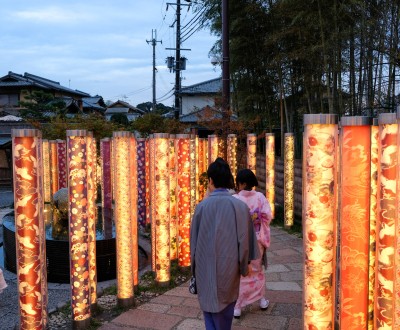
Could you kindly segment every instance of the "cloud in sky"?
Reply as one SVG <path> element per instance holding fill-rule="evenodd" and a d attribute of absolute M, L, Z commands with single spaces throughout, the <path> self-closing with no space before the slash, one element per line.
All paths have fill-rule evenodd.
<path fill-rule="evenodd" d="M 175 56 L 175 51 L 165 48 L 175 48 L 176 27 L 170 27 L 175 19 L 175 6 L 170 5 L 167 11 L 167 1 L 142 0 L 84 1 L 73 0 L 69 1 L 40 0 L 34 1 L 2 1 L 0 10 L 2 14 L 0 40 L 2 47 L 0 66 L 0 76 L 5 76 L 10 71 L 20 74 L 27 72 L 60 82 L 60 84 L 95 95 L 101 95 L 106 100 L 122 99 L 135 105 L 139 103 L 152 100 L 152 46 L 145 41 L 152 39 L 152 30 L 157 29 L 157 40 L 163 40 L 156 47 L 156 95 L 158 100 L 167 105 L 173 105 L 173 92 L 175 76 L 166 66 L 165 59 L 169 56 Z M 186 86 L 218 77 L 222 74 L 210 64 L 208 53 L 216 39 L 208 30 L 202 30 L 192 35 L 181 47 L 192 51 L 181 51 L 181 56 L 187 57 L 187 66 L 182 75 L 182 85 Z M 181 8 L 181 26 L 185 26 L 195 14 L 185 6 Z"/>

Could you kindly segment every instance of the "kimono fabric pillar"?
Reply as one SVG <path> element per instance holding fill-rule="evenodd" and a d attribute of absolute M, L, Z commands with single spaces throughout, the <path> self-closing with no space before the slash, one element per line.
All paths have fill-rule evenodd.
<path fill-rule="evenodd" d="M 227 137 L 227 163 L 229 164 L 233 177 L 236 178 L 237 170 L 237 138 L 236 134 L 229 134 Z"/>
<path fill-rule="evenodd" d="M 190 138 L 189 144 L 190 158 L 190 219 L 192 218 L 196 205 L 197 193 L 196 195 L 197 189 L 197 182 L 196 178 L 197 168 L 197 163 L 196 156 L 197 158 L 196 145 L 196 140 L 195 135 L 192 134 Z"/>
<path fill-rule="evenodd" d="M 112 190 L 111 157 L 111 141 L 108 137 L 100 140 L 100 149 L 102 174 L 101 177 L 102 208 L 102 225 L 105 239 L 109 239 L 112 238 Z"/>
<path fill-rule="evenodd" d="M 42 140 L 43 160 L 43 172 L 44 194 L 44 202 L 47 203 L 52 203 L 51 184 L 50 161 L 50 148 L 49 141 L 47 140 Z"/>
<path fill-rule="evenodd" d="M 170 203 L 169 178 L 170 169 L 169 166 L 169 134 L 163 133 L 154 133 L 155 157 L 157 161 L 155 164 L 155 221 L 151 224 L 155 226 L 156 236 L 156 281 L 158 285 L 165 286 L 169 285 L 170 277 L 170 227 L 169 229 L 170 215 L 169 211 Z"/>
<path fill-rule="evenodd" d="M 311 329 L 318 330 L 333 329 L 334 313 L 334 295 L 335 243 L 336 221 L 336 186 L 337 182 L 336 173 L 337 141 L 338 131 L 336 115 L 328 114 L 308 114 L 304 116 L 303 155 L 303 227 L 304 261 L 303 302 L 304 329 Z"/>
<path fill-rule="evenodd" d="M 146 225 L 146 181 L 145 158 L 145 151 L 146 139 L 142 138 L 137 138 L 137 179 L 138 200 L 137 204 L 138 210 L 138 225 L 140 228 L 144 229 Z"/>
<path fill-rule="evenodd" d="M 116 244 L 117 266 L 117 282 L 118 290 L 117 295 L 118 305 L 122 307 L 128 307 L 134 305 L 134 290 L 132 256 L 132 233 L 131 210 L 130 175 L 130 143 L 131 133 L 125 131 L 113 132 L 113 153 L 115 177 L 115 200 L 114 215 L 116 230 Z"/>
<path fill-rule="evenodd" d="M 40 131 L 31 129 L 19 130 L 13 128 L 12 133 L 13 165 L 14 173 L 14 201 L 16 244 L 18 290 L 19 299 L 20 329 L 46 329 L 48 321 L 47 312 L 47 279 L 44 223 L 43 216 L 44 203 L 41 173 L 43 169 L 41 155 L 42 140 Z"/>
<path fill-rule="evenodd" d="M 59 189 L 58 170 L 58 166 L 57 145 L 57 141 L 53 140 L 49 140 L 50 150 L 50 159 L 51 179 L 51 191 L 52 199 L 54 195 Z"/>
<path fill-rule="evenodd" d="M 184 268 L 190 266 L 190 244 L 189 240 L 190 234 L 190 160 L 190 134 L 176 134 L 177 144 L 178 165 L 177 174 L 177 181 L 178 197 L 177 201 L 178 207 L 178 251 L 178 266 Z"/>
<path fill-rule="evenodd" d="M 266 197 L 270 204 L 272 216 L 272 218 L 275 218 L 275 202 L 274 204 L 275 198 L 275 137 L 274 133 L 265 133 L 265 171 L 266 175 L 265 182 L 265 193 Z"/>
<path fill-rule="evenodd" d="M 176 260 L 178 256 L 177 253 L 178 252 L 177 245 L 177 217 L 178 213 L 177 204 L 177 182 L 176 178 L 177 162 L 177 158 L 175 146 L 175 135 L 169 135 L 169 162 L 170 178 L 169 182 L 170 202 L 170 256 L 171 260 Z"/>
<path fill-rule="evenodd" d="M 225 139 L 221 137 L 218 137 L 218 157 L 225 159 L 226 159 L 225 153 L 225 149 L 226 143 Z"/>
<path fill-rule="evenodd" d="M 137 287 L 139 282 L 139 277 L 138 270 L 139 266 L 138 255 L 138 209 L 137 204 L 138 198 L 137 181 L 138 183 L 137 158 L 137 142 L 135 137 L 131 135 L 130 140 L 130 156 L 129 160 L 130 172 L 130 179 L 131 215 L 132 237 L 131 236 L 132 244 L 132 257 L 133 277 L 134 287 Z"/>
<path fill-rule="evenodd" d="M 247 134 L 247 168 L 251 170 L 256 176 L 256 152 L 257 142 L 257 138 L 256 134 L 250 133 L 251 134 Z"/>
<path fill-rule="evenodd" d="M 285 133 L 284 142 L 285 147 L 284 154 L 284 224 L 285 228 L 289 228 L 293 226 L 294 220 L 294 133 Z"/>
<path fill-rule="evenodd" d="M 89 222 L 88 215 L 89 211 L 88 180 L 88 134 L 86 130 L 67 130 L 68 181 L 69 207 L 69 231 L 70 253 L 70 273 L 71 295 L 72 320 L 74 329 L 84 329 L 90 325 L 91 312 L 90 311 L 90 290 L 89 267 Z"/>
<path fill-rule="evenodd" d="M 145 144 L 145 171 L 146 191 L 146 225 L 150 224 L 150 164 L 149 143 L 149 139 L 146 139 Z"/>
<path fill-rule="evenodd" d="M 205 139 L 201 138 L 200 140 L 199 138 L 198 157 L 198 172 L 197 179 L 198 183 L 197 200 L 198 202 L 202 201 L 205 195 L 206 191 L 206 187 L 205 182 L 206 184 L 206 179 L 203 174 L 207 171 L 207 168 L 208 164 L 206 155 L 207 147 L 207 139 Z"/>
<path fill-rule="evenodd" d="M 375 278 L 376 246 L 376 223 L 378 215 L 377 210 L 378 172 L 378 149 L 379 133 L 378 118 L 374 118 L 371 128 L 371 144 L 370 181 L 371 185 L 370 192 L 369 224 L 369 290 L 368 317 L 368 330 L 374 330 L 374 312 Z"/>
<path fill-rule="evenodd" d="M 203 138 L 202 140 L 204 152 L 204 157 L 203 170 L 204 168 L 203 172 L 206 172 L 208 168 L 209 163 L 209 159 L 208 142 L 208 138 Z"/>
<path fill-rule="evenodd" d="M 217 135 L 209 135 L 208 138 L 208 165 L 215 161 L 216 158 L 218 158 L 219 152 L 218 153 L 219 143 L 219 139 Z"/>
<path fill-rule="evenodd" d="M 195 206 L 200 202 L 199 197 L 199 189 L 200 185 L 199 178 L 201 171 L 200 173 L 199 160 L 200 155 L 199 151 L 200 145 L 200 140 L 198 136 L 199 135 L 194 135 L 195 145 L 195 156 L 194 154 L 195 160 L 195 172 L 194 176 L 195 184 L 195 202 L 194 200 Z"/>
<path fill-rule="evenodd" d="M 394 292 L 395 271 L 396 221 L 396 187 L 397 165 L 397 133 L 398 126 L 396 122 L 396 114 L 391 113 L 379 114 L 378 120 L 379 128 L 379 138 L 378 153 L 379 157 L 378 176 L 378 215 L 376 227 L 377 232 L 376 251 L 375 304 L 374 316 L 376 329 L 387 328 L 394 328 L 394 313 L 393 306 L 395 301 Z"/>
<path fill-rule="evenodd" d="M 155 272 L 156 270 L 156 236 L 155 215 L 155 209 L 156 205 L 155 198 L 155 169 L 156 157 L 155 148 L 154 133 L 149 136 L 149 194 L 150 206 L 151 240 L 151 261 L 152 271 Z"/>
<path fill-rule="evenodd" d="M 371 117 L 354 116 L 356 117 L 341 117 L 339 173 L 339 226 L 337 242 L 339 247 L 337 286 L 336 298 L 339 306 L 337 325 L 342 329 L 366 329 L 368 321 L 368 286 L 369 256 L 369 217 L 371 158 Z"/>
<path fill-rule="evenodd" d="M 93 137 L 93 133 L 88 131 L 87 138 L 87 178 L 88 204 L 87 208 L 88 212 L 88 233 L 89 243 L 88 247 L 89 261 L 89 273 L 90 295 L 90 306 L 93 313 L 97 308 L 97 277 L 96 254 L 96 230 L 97 216 L 96 197 L 97 193 L 96 172 L 97 156 L 96 141 Z"/>
<path fill-rule="evenodd" d="M 58 189 L 65 188 L 67 187 L 67 179 L 66 158 L 66 141 L 58 139 L 57 141 L 56 139 L 57 145 L 57 154 L 58 162 L 57 160 L 58 166 Z"/>

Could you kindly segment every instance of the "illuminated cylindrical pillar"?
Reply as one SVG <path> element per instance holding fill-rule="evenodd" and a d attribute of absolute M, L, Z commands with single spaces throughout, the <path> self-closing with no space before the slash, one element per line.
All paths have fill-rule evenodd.
<path fill-rule="evenodd" d="M 44 198 L 44 202 L 47 203 L 51 203 L 52 201 L 51 186 L 51 178 L 50 157 L 50 148 L 49 141 L 47 140 L 43 140 L 42 142 L 43 158 L 43 168 Z"/>
<path fill-rule="evenodd" d="M 45 238 L 43 212 L 44 207 L 42 181 L 41 175 L 42 167 L 41 146 L 42 148 L 41 132 L 33 129 L 12 129 L 13 164 L 14 174 L 13 179 L 14 193 L 15 230 L 16 240 L 17 272 L 19 301 L 20 329 L 46 329 L 47 323 L 47 288 Z"/>
<path fill-rule="evenodd" d="M 156 133 L 154 136 L 155 158 L 156 158 L 155 169 L 155 221 L 152 222 L 156 229 L 156 282 L 160 285 L 168 285 L 170 280 L 170 233 L 169 222 L 170 216 L 169 212 L 170 202 L 169 177 L 170 173 L 169 162 L 170 152 L 169 143 L 169 134 L 163 133 Z"/>
<path fill-rule="evenodd" d="M 223 158 L 221 159 L 226 159 L 225 153 L 226 143 L 225 139 L 221 138 L 223 137 L 218 137 L 218 157 Z"/>
<path fill-rule="evenodd" d="M 57 141 L 53 140 L 49 140 L 50 150 L 50 165 L 51 185 L 51 193 L 53 199 L 54 194 L 59 190 L 58 169 L 58 164 L 57 145 Z"/>
<path fill-rule="evenodd" d="M 284 154 L 284 224 L 286 228 L 293 226 L 294 220 L 294 133 L 285 133 L 285 138 L 284 142 L 285 147 Z"/>
<path fill-rule="evenodd" d="M 131 238 L 132 242 L 132 256 L 133 278 L 135 288 L 139 282 L 139 276 L 138 269 L 139 271 L 138 250 L 138 206 L 137 208 L 138 197 L 137 182 L 138 184 L 137 157 L 137 143 L 136 139 L 133 135 L 130 139 L 130 156 L 129 160 L 130 172 L 130 182 L 131 222 L 132 234 Z"/>
<path fill-rule="evenodd" d="M 57 154 L 58 162 L 57 160 L 58 168 L 58 189 L 65 188 L 67 187 L 67 175 L 66 154 L 66 141 L 58 139 L 57 142 Z"/>
<path fill-rule="evenodd" d="M 90 296 L 90 304 L 92 311 L 95 311 L 97 307 L 97 277 L 96 254 L 96 228 L 97 220 L 96 197 L 97 186 L 96 179 L 96 170 L 97 158 L 96 141 L 93 136 L 93 132 L 88 132 L 87 137 L 87 192 L 88 200 L 87 198 L 88 235 L 89 243 L 88 247 L 89 263 L 89 274 Z"/>
<path fill-rule="evenodd" d="M 229 165 L 234 179 L 236 178 L 237 170 L 237 138 L 236 134 L 229 134 L 227 137 L 227 162 Z"/>
<path fill-rule="evenodd" d="M 149 135 L 149 189 L 150 211 L 151 235 L 151 259 L 152 271 L 155 272 L 156 270 L 156 237 L 155 214 L 156 206 L 155 193 L 156 195 L 155 186 L 155 166 L 156 160 L 155 147 L 154 134 Z"/>
<path fill-rule="evenodd" d="M 371 128 L 371 141 L 370 184 L 370 197 L 369 220 L 369 293 L 368 316 L 368 330 L 374 330 L 374 307 L 375 295 L 376 255 L 376 223 L 378 215 L 377 210 L 378 175 L 379 153 L 378 154 L 379 134 L 378 118 L 374 118 Z"/>
<path fill-rule="evenodd" d="M 90 326 L 90 318 L 91 314 L 90 309 L 89 257 L 88 206 L 88 185 L 87 158 L 88 152 L 87 131 L 83 130 L 66 130 L 67 139 L 68 179 L 69 209 L 69 231 L 70 253 L 70 268 L 71 298 L 72 316 L 74 328 L 82 329 Z"/>
<path fill-rule="evenodd" d="M 251 170 L 256 176 L 256 152 L 257 142 L 257 138 L 256 134 L 250 133 L 251 134 L 247 134 L 247 168 Z"/>
<path fill-rule="evenodd" d="M 219 155 L 218 147 L 219 149 L 219 139 L 217 135 L 209 135 L 208 138 L 208 165 L 215 161 L 216 157 L 217 159 Z"/>
<path fill-rule="evenodd" d="M 368 279 L 369 257 L 369 222 L 371 143 L 371 117 L 354 116 L 356 117 L 341 117 L 339 179 L 339 235 L 337 240 L 339 244 L 339 278 L 338 282 L 339 324 L 341 329 L 349 329 L 353 328 L 366 329 L 368 321 Z"/>
<path fill-rule="evenodd" d="M 112 236 L 112 185 L 111 162 L 111 140 L 108 138 L 103 138 L 100 142 L 100 148 L 102 173 L 101 182 L 102 204 L 102 221 L 104 236 L 105 239 L 110 239 Z"/>
<path fill-rule="evenodd" d="M 190 234 L 190 163 L 190 135 L 186 134 L 176 134 L 177 145 L 176 143 L 177 149 L 178 161 L 177 180 L 178 196 L 177 200 L 178 208 L 178 221 L 179 225 L 178 236 L 178 263 L 180 267 L 186 267 L 190 266 L 190 244 L 189 240 Z"/>
<path fill-rule="evenodd" d="M 376 227 L 377 232 L 376 241 L 376 262 L 375 305 L 374 315 L 375 321 L 375 329 L 391 329 L 394 325 L 393 321 L 394 317 L 394 305 L 395 301 L 394 292 L 395 288 L 394 286 L 396 266 L 395 260 L 396 248 L 396 219 L 397 215 L 396 194 L 397 160 L 397 131 L 396 114 L 392 113 L 379 114 L 378 120 L 379 126 L 379 136 L 378 153 L 379 157 L 378 174 L 378 215 Z"/>
<path fill-rule="evenodd" d="M 145 171 L 146 191 L 146 225 L 150 224 L 150 146 L 149 139 L 146 139 L 145 146 Z"/>
<path fill-rule="evenodd" d="M 138 224 L 140 228 L 144 229 L 146 225 L 146 163 L 145 165 L 146 159 L 145 155 L 146 143 L 146 139 L 142 138 L 137 138 L 137 174 L 138 180 L 137 184 L 138 194 L 138 201 L 137 205 L 138 209 Z"/>
<path fill-rule="evenodd" d="M 177 174 L 176 170 L 177 164 L 177 155 L 175 149 L 175 135 L 170 135 L 169 144 L 169 160 L 170 178 L 169 182 L 170 188 L 170 256 L 171 260 L 176 260 L 178 256 L 177 241 L 177 231 L 178 225 L 177 221 L 178 217 L 177 198 Z"/>
<path fill-rule="evenodd" d="M 197 193 L 196 195 L 197 189 L 197 182 L 196 177 L 197 169 L 197 159 L 196 144 L 196 140 L 195 135 L 191 135 L 189 142 L 190 162 L 190 219 L 193 216 L 196 205 Z"/>
<path fill-rule="evenodd" d="M 134 293 L 133 289 L 134 285 L 133 281 L 132 248 L 131 198 L 130 187 L 130 143 L 131 133 L 124 131 L 113 132 L 113 159 L 115 178 L 115 190 L 114 194 L 115 198 L 114 216 L 114 220 L 116 228 L 116 244 L 117 266 L 117 282 L 118 290 L 117 294 L 118 304 L 121 306 L 130 306 L 134 304 Z"/>
<path fill-rule="evenodd" d="M 265 133 L 265 170 L 266 174 L 265 185 L 265 193 L 266 197 L 270 204 L 272 216 L 272 218 L 275 218 L 275 159 L 275 137 L 274 133 Z"/>
<path fill-rule="evenodd" d="M 335 259 L 336 205 L 336 186 L 337 182 L 336 173 L 337 138 L 338 134 L 337 121 L 337 116 L 332 114 L 306 114 L 304 118 L 303 153 L 303 226 L 304 258 L 303 305 L 304 329 L 333 329 L 334 313 L 334 293 L 335 283 L 334 279 Z"/>

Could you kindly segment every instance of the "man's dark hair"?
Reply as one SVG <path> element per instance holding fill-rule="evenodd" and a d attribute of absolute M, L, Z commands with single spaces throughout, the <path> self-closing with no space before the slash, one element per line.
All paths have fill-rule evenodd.
<path fill-rule="evenodd" d="M 209 165 L 207 172 L 207 176 L 212 179 L 214 184 L 215 188 L 225 188 L 232 189 L 234 183 L 232 174 L 228 163 L 225 162 L 222 158 L 218 157 L 214 162 Z"/>
<path fill-rule="evenodd" d="M 237 187 L 239 184 L 246 184 L 245 189 L 249 190 L 256 186 L 258 186 L 258 181 L 254 173 L 249 169 L 243 169 L 239 170 L 236 176 L 236 183 Z"/>

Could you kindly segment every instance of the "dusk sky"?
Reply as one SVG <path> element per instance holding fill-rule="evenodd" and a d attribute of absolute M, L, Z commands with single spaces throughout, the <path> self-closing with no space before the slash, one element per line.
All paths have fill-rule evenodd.
<path fill-rule="evenodd" d="M 169 56 L 175 56 L 175 51 L 165 49 L 176 47 L 176 27 L 169 27 L 174 23 L 176 6 L 166 4 L 176 2 L 149 0 L 79 1 L 75 0 L 67 1 L 44 0 L 30 1 L 25 0 L 13 1 L 0 0 L 0 42 L 1 46 L 0 76 L 7 75 L 9 71 L 19 74 L 29 73 L 59 82 L 61 85 L 103 97 L 105 101 L 124 100 L 134 105 L 143 102 L 152 101 L 152 46 L 145 41 L 152 39 L 152 29 L 157 31 L 157 40 L 163 40 L 156 47 L 156 65 L 158 72 L 156 76 L 156 93 L 157 101 L 171 106 L 174 100 L 172 93 L 176 76 L 167 69 L 165 59 Z M 222 70 L 212 67 L 208 53 L 217 38 L 207 30 L 202 30 L 190 36 L 181 46 L 192 51 L 181 51 L 181 56 L 187 57 L 187 66 L 183 74 L 182 87 L 219 77 Z M 183 28 L 195 14 L 185 6 L 181 8 L 181 24 Z M 186 33 L 191 34 L 188 26 Z"/>

